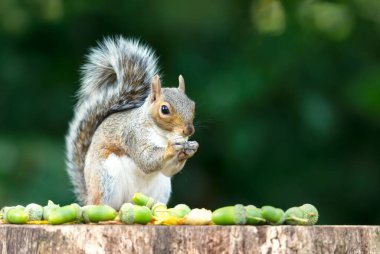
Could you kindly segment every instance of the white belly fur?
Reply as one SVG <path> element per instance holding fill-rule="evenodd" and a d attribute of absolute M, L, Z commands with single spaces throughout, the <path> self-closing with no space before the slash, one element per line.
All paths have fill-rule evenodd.
<path fill-rule="evenodd" d="M 166 177 L 160 172 L 155 172 L 150 174 L 146 174 L 139 169 L 132 159 L 127 156 L 118 157 L 117 155 L 111 154 L 104 163 L 104 170 L 107 170 L 109 176 L 112 182 L 110 195 L 108 200 L 103 200 L 106 204 L 118 209 L 120 208 L 123 203 L 132 202 L 133 193 L 139 192 L 152 197 L 156 200 L 163 203 L 167 204 L 171 191 L 171 182 L 170 177 Z"/>

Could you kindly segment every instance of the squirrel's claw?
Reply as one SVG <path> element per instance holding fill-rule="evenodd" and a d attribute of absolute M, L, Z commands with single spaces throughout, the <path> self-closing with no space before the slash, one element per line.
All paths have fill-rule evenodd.
<path fill-rule="evenodd" d="M 194 152 L 198 149 L 199 145 L 196 141 L 188 141 L 187 144 L 188 145 L 186 149 L 189 150 L 195 150 Z"/>
<path fill-rule="evenodd" d="M 191 157 L 195 154 L 196 150 L 186 149 L 185 152 L 189 157 Z"/>
<path fill-rule="evenodd" d="M 193 156 L 197 150 L 199 146 L 199 144 L 195 141 L 188 141 L 180 144 L 173 144 L 173 147 L 176 146 L 176 148 L 180 148 L 180 149 L 176 151 L 179 151 L 178 158 L 181 162 L 181 160 L 185 160 Z"/>
<path fill-rule="evenodd" d="M 196 141 L 184 141 L 186 142 L 178 143 L 178 142 L 173 144 L 172 147 L 177 151 L 190 150 L 194 150 L 196 151 L 198 149 L 199 145 Z"/>

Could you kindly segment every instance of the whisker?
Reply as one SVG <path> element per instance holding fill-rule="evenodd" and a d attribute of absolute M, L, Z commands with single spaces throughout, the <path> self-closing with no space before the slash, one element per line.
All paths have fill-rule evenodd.
<path fill-rule="evenodd" d="M 213 121 L 204 121 L 196 120 L 194 124 L 195 127 L 200 128 L 208 128 L 210 127 L 210 123 Z"/>

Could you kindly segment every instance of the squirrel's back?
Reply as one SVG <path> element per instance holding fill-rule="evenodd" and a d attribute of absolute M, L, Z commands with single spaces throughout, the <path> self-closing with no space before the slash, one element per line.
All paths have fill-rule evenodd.
<path fill-rule="evenodd" d="M 117 38 L 106 38 L 96 47 L 91 50 L 86 62 L 82 69 L 82 76 L 80 89 L 78 93 L 79 99 L 74 111 L 74 117 L 69 126 L 69 131 L 66 137 L 66 159 L 67 171 L 73 185 L 76 196 L 79 202 L 84 203 L 86 199 L 87 194 L 84 177 L 84 164 L 86 155 L 94 134 L 97 128 L 104 119 L 112 113 L 134 108 L 141 106 L 149 93 L 151 79 L 158 73 L 157 60 L 152 50 L 135 40 L 126 39 L 121 36 Z"/>

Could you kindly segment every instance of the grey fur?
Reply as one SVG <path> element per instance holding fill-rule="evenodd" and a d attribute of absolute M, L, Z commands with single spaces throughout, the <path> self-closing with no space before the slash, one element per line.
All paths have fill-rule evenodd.
<path fill-rule="evenodd" d="M 195 103 L 191 100 L 189 99 L 185 93 L 180 90 L 176 88 L 166 88 L 162 89 L 164 99 L 172 105 L 175 105 L 175 109 L 185 123 L 192 123 L 194 115 L 194 113 Z"/>
<path fill-rule="evenodd" d="M 91 50 L 87 58 L 87 63 L 83 66 L 82 71 L 81 87 L 78 94 L 79 99 L 74 111 L 75 115 L 69 126 L 69 131 L 66 137 L 66 159 L 67 171 L 73 185 L 76 196 L 79 202 L 85 203 L 87 194 L 83 170 L 84 166 L 85 158 L 93 136 L 97 128 L 104 119 L 112 113 L 141 106 L 149 93 L 150 83 L 152 77 L 158 73 L 157 60 L 152 50 L 135 40 L 128 40 L 120 36 L 117 38 L 107 38 L 96 47 Z"/>

